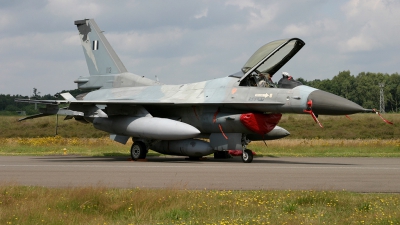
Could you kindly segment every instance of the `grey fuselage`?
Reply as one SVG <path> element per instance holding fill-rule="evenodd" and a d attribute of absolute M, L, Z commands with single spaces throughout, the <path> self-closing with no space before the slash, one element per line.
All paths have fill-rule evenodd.
<path fill-rule="evenodd" d="M 78 121 L 92 123 L 95 128 L 109 133 L 111 139 L 125 145 L 130 137 L 134 142 L 131 148 L 132 159 L 144 159 L 149 148 L 162 153 L 198 157 L 205 156 L 217 151 L 242 150 L 242 162 L 251 162 L 253 153 L 245 147 L 252 140 L 270 140 L 286 137 L 290 133 L 277 125 L 283 113 L 310 114 L 318 124 L 318 115 L 345 115 L 368 111 L 355 103 L 333 94 L 304 85 L 294 79 L 286 72 L 282 73 L 282 77 L 276 85 L 271 79 L 306 43 L 298 38 L 283 39 L 270 42 L 262 46 L 252 55 L 239 72 L 226 77 L 194 83 L 175 85 L 165 85 L 153 80 L 128 72 L 124 65 L 93 19 L 75 20 L 89 72 L 89 76 L 81 76 L 74 81 L 80 89 L 97 90 L 75 97 L 68 93 L 60 93 L 65 100 L 36 100 L 26 99 L 17 101 L 46 104 L 46 108 L 42 108 L 39 114 L 27 117 L 20 120 L 31 119 L 49 115 L 65 115 L 67 120 L 74 118 Z M 68 103 L 68 107 L 59 108 L 61 103 Z M 208 143 L 197 138 L 209 139 Z"/>
<path fill-rule="evenodd" d="M 310 95 L 315 92 L 334 96 L 336 101 L 342 105 L 342 108 L 336 109 L 332 107 L 328 114 L 335 115 L 356 113 L 361 108 L 357 105 L 343 98 L 319 90 L 305 85 L 298 86 L 291 89 L 258 87 L 239 86 L 238 78 L 234 77 L 224 77 L 207 81 L 195 83 L 178 85 L 165 85 L 103 89 L 91 92 L 86 95 L 83 100 L 88 101 L 105 103 L 117 101 L 121 102 L 125 101 L 133 105 L 138 101 L 153 117 L 168 118 L 175 119 L 191 125 L 197 128 L 202 133 L 213 133 L 220 132 L 219 124 L 221 124 L 224 132 L 231 133 L 242 133 L 249 134 L 253 133 L 242 124 L 240 122 L 240 115 L 244 113 L 305 113 Z M 128 117 L 130 114 L 131 106 L 120 104 L 118 110 L 115 110 L 115 115 L 120 115 L 124 112 Z M 324 106 L 319 110 L 318 105 L 314 105 L 314 111 L 318 114 L 323 114 L 326 110 Z M 113 117 L 113 108 L 108 108 L 105 113 L 110 117 Z M 351 106 L 346 108 L 342 104 Z M 331 105 L 336 104 L 333 101 Z"/>

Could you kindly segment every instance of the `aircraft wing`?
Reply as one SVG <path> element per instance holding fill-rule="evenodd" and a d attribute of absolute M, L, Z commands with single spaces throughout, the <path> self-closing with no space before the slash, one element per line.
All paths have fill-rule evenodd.
<path fill-rule="evenodd" d="M 39 104 L 52 105 L 56 105 L 69 103 L 72 101 L 78 101 L 69 93 L 62 93 L 61 96 L 66 100 L 46 100 L 28 99 L 16 99 L 13 101 L 18 102 L 33 104 Z"/>
<path fill-rule="evenodd" d="M 15 102 L 18 102 L 34 104 L 54 105 L 54 106 L 62 104 L 85 105 L 98 105 L 119 104 L 142 105 L 182 105 L 180 106 L 189 105 L 222 105 L 227 106 L 248 105 L 252 105 L 256 106 L 265 105 L 284 105 L 285 103 L 270 100 L 266 101 L 267 100 L 256 102 L 243 101 L 225 102 L 201 102 L 175 101 L 170 101 L 150 100 L 142 101 L 144 100 L 126 99 L 119 99 L 97 100 L 78 100 L 74 99 L 62 100 L 46 100 L 24 99 L 15 99 Z"/>
<path fill-rule="evenodd" d="M 250 102 L 246 101 L 222 102 L 190 102 L 183 100 L 169 100 L 165 101 L 156 99 L 146 99 L 145 101 L 140 99 L 119 99 L 97 100 L 76 100 L 73 96 L 68 93 L 63 93 L 62 95 L 66 100 L 47 100 L 25 99 L 15 99 L 16 102 L 19 102 L 35 104 L 43 104 L 47 106 L 39 109 L 40 113 L 20 119 L 20 121 L 42 117 L 50 115 L 64 115 L 69 118 L 78 116 L 79 117 L 85 116 L 84 108 L 99 105 L 114 105 L 153 106 L 193 106 L 216 105 L 229 108 L 242 109 L 247 109 L 255 111 L 265 112 L 266 107 L 285 105 L 284 103 L 271 100 L 257 101 Z M 69 104 L 69 107 L 63 108 L 58 107 L 61 104 Z"/>
<path fill-rule="evenodd" d="M 177 106 L 202 106 L 211 105 L 242 110 L 247 110 L 259 112 L 264 112 L 271 111 L 271 108 L 278 107 L 284 105 L 285 103 L 273 101 L 262 101 L 252 102 L 246 101 L 224 102 L 198 102 L 176 101 L 167 101 L 153 100 L 155 101 L 148 100 L 144 101 L 138 100 L 80 100 L 76 101 L 70 102 L 70 109 L 78 109 L 82 106 L 93 105 L 109 105 L 107 106 L 116 105 L 121 105 L 142 106 L 146 107 L 147 106 Z"/>
<path fill-rule="evenodd" d="M 35 103 L 39 104 L 52 105 L 57 105 L 65 103 L 69 103 L 69 101 L 63 100 L 44 100 L 28 99 L 15 99 L 15 102 L 19 102 L 26 103 L 35 104 Z"/>
<path fill-rule="evenodd" d="M 174 101 L 165 101 L 153 100 L 155 101 L 149 100 L 144 101 L 138 100 L 79 100 L 75 101 L 69 102 L 66 103 L 75 104 L 82 104 L 87 105 L 92 104 L 97 105 L 97 104 L 101 105 L 112 104 L 121 104 L 144 105 L 217 105 L 215 104 L 224 105 L 266 105 L 284 105 L 285 103 L 273 101 L 269 101 L 251 102 L 247 101 L 233 102 L 196 102 Z"/>

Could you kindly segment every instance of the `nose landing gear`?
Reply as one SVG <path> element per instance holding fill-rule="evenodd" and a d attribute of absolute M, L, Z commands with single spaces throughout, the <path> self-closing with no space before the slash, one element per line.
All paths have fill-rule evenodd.
<path fill-rule="evenodd" d="M 251 163 L 253 160 L 253 152 L 245 147 L 247 147 L 247 146 L 250 142 L 249 138 L 248 140 L 245 134 L 242 135 L 242 141 L 241 139 L 242 145 L 242 149 L 243 147 L 242 154 L 242 161 L 245 163 Z"/>
<path fill-rule="evenodd" d="M 251 163 L 253 160 L 253 154 L 251 150 L 247 149 L 245 149 L 242 154 L 242 161 L 245 163 Z"/>

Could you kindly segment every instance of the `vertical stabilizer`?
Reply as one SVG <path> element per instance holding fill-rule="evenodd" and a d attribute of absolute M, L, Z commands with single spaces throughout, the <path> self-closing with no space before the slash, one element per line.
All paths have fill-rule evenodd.
<path fill-rule="evenodd" d="M 127 72 L 125 67 L 113 49 L 96 23 L 93 19 L 87 19 L 83 20 L 79 20 L 75 21 L 75 25 L 77 26 L 79 33 L 80 38 L 90 75 L 103 75 L 118 74 L 122 73 Z"/>
<path fill-rule="evenodd" d="M 126 87 L 161 85 L 159 82 L 140 76 L 130 73 L 128 73 L 125 67 L 105 37 L 103 33 L 93 19 L 76 20 L 75 23 L 78 29 L 80 38 L 87 64 L 90 76 L 81 76 L 73 82 L 77 83 L 79 89 L 89 89 L 87 90 Z"/>

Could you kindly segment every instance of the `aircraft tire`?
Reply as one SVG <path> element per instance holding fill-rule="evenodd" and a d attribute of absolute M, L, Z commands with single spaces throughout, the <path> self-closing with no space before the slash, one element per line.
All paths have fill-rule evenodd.
<path fill-rule="evenodd" d="M 145 159 L 146 157 L 147 151 L 146 146 L 143 142 L 139 141 L 137 141 L 133 143 L 131 149 L 131 156 L 132 160 Z"/>
<path fill-rule="evenodd" d="M 242 161 L 245 163 L 251 163 L 253 160 L 253 154 L 251 150 L 247 149 L 245 150 L 244 151 L 242 155 Z"/>

